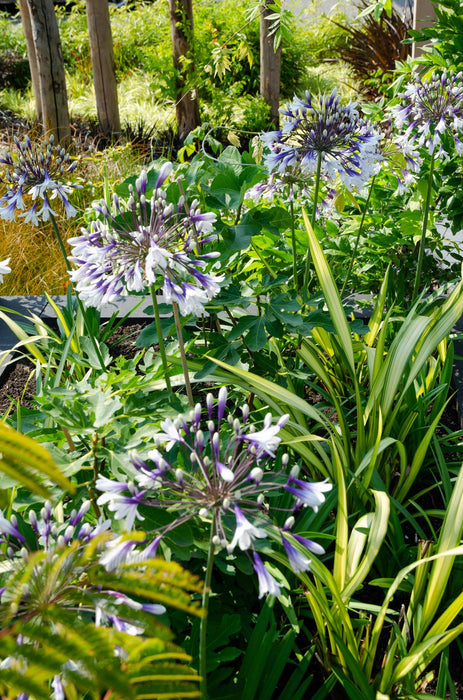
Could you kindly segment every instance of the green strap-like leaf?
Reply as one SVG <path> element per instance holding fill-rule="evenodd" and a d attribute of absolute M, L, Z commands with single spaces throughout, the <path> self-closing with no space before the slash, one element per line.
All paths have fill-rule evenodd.
<path fill-rule="evenodd" d="M 308 216 L 305 210 L 303 210 L 304 223 L 306 228 L 309 241 L 310 250 L 317 275 L 330 315 L 349 364 L 352 376 L 355 376 L 355 366 L 351 332 L 347 322 L 345 312 L 330 268 L 323 251 L 312 227 Z"/>

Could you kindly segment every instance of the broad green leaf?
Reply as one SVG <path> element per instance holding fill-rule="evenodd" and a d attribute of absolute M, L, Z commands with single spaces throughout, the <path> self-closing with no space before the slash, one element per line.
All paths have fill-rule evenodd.
<path fill-rule="evenodd" d="M 255 322 L 250 328 L 246 337 L 246 343 L 251 351 L 258 351 L 265 347 L 267 342 L 266 321 L 265 315 L 256 318 Z"/>

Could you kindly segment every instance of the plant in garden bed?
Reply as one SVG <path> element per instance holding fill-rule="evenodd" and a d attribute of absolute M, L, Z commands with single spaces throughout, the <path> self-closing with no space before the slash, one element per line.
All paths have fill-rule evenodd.
<path fill-rule="evenodd" d="M 155 433 L 156 445 L 165 445 L 172 454 L 168 460 L 158 448 L 147 451 L 150 442 L 140 444 L 141 453 L 117 454 L 117 472 L 127 474 L 124 481 L 116 481 L 101 474 L 105 462 L 99 462 L 97 476 L 90 491 L 93 503 L 93 488 L 102 493 L 93 507 L 114 513 L 115 521 L 122 520 L 129 532 L 140 519 L 146 528 L 154 530 L 148 550 L 152 556 L 161 544 L 176 553 L 176 534 L 178 528 L 180 541 L 186 537 L 185 529 L 190 520 L 195 521 L 196 536 L 209 541 L 203 605 L 207 610 L 208 603 L 213 561 L 221 549 L 231 555 L 237 547 L 242 551 L 253 550 L 249 559 L 258 578 L 260 597 L 267 593 L 280 597 L 281 585 L 264 566 L 259 552 L 266 552 L 271 541 L 278 543 L 287 556 L 287 565 L 297 571 L 309 568 L 309 552 L 323 553 L 323 549 L 311 540 L 292 533 L 294 508 L 308 505 L 316 508 L 323 503 L 331 485 L 326 483 L 312 483 L 299 479 L 294 468 L 288 473 L 286 456 L 277 472 L 267 471 L 265 462 L 274 456 L 279 443 L 278 433 L 284 423 L 284 418 L 272 425 L 270 414 L 266 416 L 262 430 L 256 431 L 248 419 L 250 410 L 244 405 L 241 420 L 225 414 L 226 391 L 223 387 L 219 393 L 217 416 L 213 413 L 213 399 L 209 394 L 206 401 L 208 418 L 202 430 L 200 405 L 196 406 L 191 423 L 180 416 L 176 424 L 169 418 L 161 422 L 161 432 Z M 128 537 L 111 545 L 104 558 L 105 566 L 113 571 L 127 557 L 132 557 L 136 542 Z M 107 454 L 114 439 L 114 416 L 107 413 L 108 423 L 98 429 L 99 448 L 94 456 Z M 206 621 L 201 623 L 200 664 L 204 694 L 206 686 Z M 270 509 L 279 494 L 285 494 L 293 499 L 283 509 L 284 519 L 279 515 L 277 524 Z M 73 470 L 85 468 L 85 459 L 71 453 Z M 46 411 L 57 418 L 56 411 Z M 58 422 L 61 426 L 64 421 L 60 415 Z"/>
<path fill-rule="evenodd" d="M 400 500 L 404 500 L 419 472 L 446 401 L 451 375 L 453 355 L 445 340 L 463 311 L 463 285 L 459 283 L 447 299 L 439 300 L 437 294 L 426 302 L 417 302 L 390 338 L 392 311 L 385 315 L 383 310 L 387 286 L 385 281 L 368 326 L 363 331 L 363 339 L 350 329 L 328 264 L 307 217 L 306 222 L 313 262 L 335 332 L 315 328 L 310 339 L 303 339 L 296 353 L 301 363 L 292 380 L 290 372 L 285 387 L 238 368 L 228 369 L 244 389 L 258 394 L 276 410 L 291 415 L 283 434 L 294 439 L 293 448 L 301 454 L 318 477 L 334 477 L 323 444 L 328 441 L 341 456 L 344 466 L 361 487 L 358 496 L 361 500 L 363 490 L 381 484 Z M 309 403 L 297 391 L 305 392 L 300 380 L 304 371 L 307 382 L 318 387 L 336 412 L 331 419 Z"/>
<path fill-rule="evenodd" d="M 88 307 L 118 298 L 151 290 L 155 321 L 137 341 L 142 350 L 132 359 L 112 360 L 106 346 L 107 329 L 98 329 L 98 314 L 86 308 L 86 327 L 70 296 L 66 309 L 56 309 L 60 331 L 53 333 L 34 317 L 28 330 L 17 324 L 22 346 L 38 359 L 36 408 L 9 416 L 8 421 L 45 444 L 76 492 L 60 504 L 58 560 L 66 565 L 75 545 L 77 568 L 88 561 L 86 596 L 95 594 L 94 583 L 129 596 L 121 587 L 136 579 L 135 603 L 145 604 L 144 570 L 164 566 L 143 561 L 156 553 L 180 562 L 207 580 L 201 592 L 209 620 L 193 622 L 177 612 L 170 622 L 195 660 L 199 648 L 203 696 L 239 698 L 304 697 L 317 654 L 328 679 L 316 683 L 320 699 L 342 685 L 350 698 L 417 697 L 424 669 L 445 650 L 460 631 L 461 592 L 435 588 L 458 574 L 454 558 L 460 554 L 461 471 L 446 465 L 437 428 L 447 399 L 454 353 L 447 337 L 463 310 L 463 282 L 446 286 L 427 297 L 390 304 L 390 272 L 384 275 L 367 326 L 345 309 L 339 290 L 349 289 L 350 264 L 336 277 L 323 250 L 324 233 L 337 232 L 338 222 L 316 217 L 320 196 L 336 185 L 340 226 L 351 232 L 357 257 L 369 226 L 387 227 L 387 217 L 398 211 L 409 195 L 381 205 L 382 191 L 392 191 L 393 176 L 385 169 L 376 174 L 385 152 L 378 149 L 379 133 L 350 106 L 344 109 L 335 94 L 318 103 L 310 96 L 287 107 L 288 126 L 269 137 L 274 201 L 250 196 L 267 187 L 268 170 L 233 146 L 221 150 L 209 133 L 206 147 L 216 150 L 175 166 L 161 161 L 117 187 L 115 197 L 87 212 L 83 233 L 71 239 L 74 284 Z M 32 541 L 25 517 L 28 493 L 14 489 L 5 501 L 4 553 L 17 533 Z M 108 539 L 95 540 L 94 559 L 66 531 L 68 512 L 80 510 L 90 528 L 108 519 Z M 437 457 L 442 498 L 434 508 L 425 500 L 432 469 L 431 445 Z M 408 538 L 413 527 L 420 536 L 436 540 L 426 552 Z M 50 522 L 50 508 L 46 504 L 42 521 Z M 276 452 L 281 440 L 289 456 Z M 274 186 L 281 175 L 295 178 Z M 374 602 L 365 599 L 374 584 Z M 166 303 L 158 308 L 160 289 Z M 371 189 L 357 193 L 354 184 Z M 309 402 L 315 391 L 320 404 Z M 320 544 L 333 541 L 324 553 Z"/>
<path fill-rule="evenodd" d="M 50 687 L 54 698 L 69 696 L 129 698 L 154 698 L 163 693 L 174 694 L 178 697 L 198 697 L 196 672 L 186 664 L 189 659 L 181 649 L 172 644 L 169 629 L 155 617 L 167 612 L 162 602 L 193 614 L 200 614 L 198 607 L 191 603 L 190 592 L 198 589 L 198 581 L 188 575 L 177 565 L 152 559 L 141 550 L 139 561 L 123 566 L 117 578 L 104 570 L 105 552 L 111 537 L 109 520 L 95 525 L 83 521 L 90 505 L 87 501 L 64 518 L 62 505 L 54 514 L 48 500 L 38 514 L 34 509 L 6 518 L 0 513 L 0 541 L 2 549 L 2 568 L 0 592 L 1 647 L 0 686 L 3 692 L 19 692 L 18 697 L 50 698 Z M 138 534 L 138 541 L 143 544 L 143 535 Z"/>
<path fill-rule="evenodd" d="M 227 368 L 227 374 L 217 371 L 217 376 L 231 378 L 280 412 L 287 411 L 290 417 L 281 434 L 285 443 L 302 456 L 311 474 L 329 475 L 335 485 L 337 497 L 335 536 L 336 547 L 332 568 L 312 560 L 315 584 L 303 573 L 298 574 L 309 593 L 307 598 L 320 638 L 319 653 L 327 670 L 346 688 L 349 697 L 377 697 L 376 692 L 392 697 L 414 697 L 422 674 L 429 662 L 461 634 L 461 624 L 450 627 L 463 606 L 460 595 L 438 615 L 455 556 L 461 554 L 461 522 L 454 509 L 459 501 L 463 474 L 461 470 L 446 512 L 443 528 L 434 553 L 428 558 L 419 550 L 418 560 L 387 580 L 377 581 L 378 585 L 390 587 L 384 603 L 376 606 L 356 601 L 354 597 L 373 569 L 381 569 L 382 549 L 391 523 L 400 528 L 397 514 L 390 515 L 391 504 L 388 492 L 396 497 L 391 502 L 403 513 L 408 494 L 419 472 L 445 400 L 438 392 L 431 393 L 435 403 L 426 428 L 420 430 L 421 442 L 413 447 L 408 461 L 404 446 L 389 432 L 395 423 L 403 440 L 417 418 L 417 402 L 424 386 L 431 388 L 438 362 L 429 358 L 435 347 L 445 353 L 443 341 L 462 312 L 461 282 L 449 300 L 438 302 L 436 317 L 415 315 L 412 310 L 387 350 L 385 340 L 388 323 L 381 322 L 384 296 L 380 297 L 365 337 L 366 345 L 351 337 L 334 283 L 316 237 L 307 221 L 311 252 L 336 333 L 314 332 L 314 341 L 303 343 L 300 355 L 323 384 L 336 410 L 335 418 L 329 418 L 288 389 L 237 368 Z M 395 614 L 391 599 L 407 577 L 412 581 L 412 593 L 407 606 L 407 618 L 402 627 L 394 621 L 390 628 L 391 644 L 381 671 L 373 667 L 386 617 Z M 370 373 L 366 405 L 362 405 L 362 369 L 356 362 L 362 357 L 362 346 L 365 353 L 364 371 Z M 369 424 L 375 414 L 370 443 L 366 442 Z M 425 600 L 426 618 L 420 618 L 420 602 Z M 418 378 L 429 361 L 428 378 Z M 391 479 L 393 467 L 398 473 L 398 482 L 394 485 Z M 375 511 L 367 511 L 373 496 Z M 351 399 L 354 407 L 350 409 L 345 399 Z M 364 512 L 357 521 L 355 512 Z M 401 610 L 395 608 L 397 622 Z M 374 349 L 369 339 L 376 339 Z M 409 577 L 416 568 L 415 579 Z"/>

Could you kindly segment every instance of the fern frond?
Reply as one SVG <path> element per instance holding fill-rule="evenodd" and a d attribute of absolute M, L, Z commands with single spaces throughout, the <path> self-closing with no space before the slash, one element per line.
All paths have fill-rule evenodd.
<path fill-rule="evenodd" d="M 49 480 L 57 484 L 69 492 L 74 492 L 74 487 L 71 483 L 60 471 L 45 448 L 27 435 L 23 435 L 4 423 L 0 423 L 0 471 L 35 493 L 45 498 L 50 497 L 50 492 L 44 481 Z"/>
<path fill-rule="evenodd" d="M 199 578 L 187 572 L 177 563 L 160 559 L 154 559 L 143 562 L 143 577 L 135 564 L 127 563 L 122 565 L 117 569 L 117 573 L 104 572 L 100 569 L 91 573 L 92 584 L 114 587 L 118 590 L 132 596 L 139 596 L 163 604 L 171 606 L 189 613 L 193 613 L 199 616 L 203 614 L 199 601 L 191 601 L 191 592 L 201 593 L 203 587 Z M 188 595 L 185 590 L 189 591 Z"/>
<path fill-rule="evenodd" d="M 0 671 L 0 694 L 27 693 L 38 700 L 50 697 L 50 684 L 58 678 L 69 698 L 129 700 L 200 697 L 197 672 L 189 666 L 191 658 L 172 641 L 173 635 L 169 628 L 154 615 L 149 607 L 145 611 L 139 600 L 159 602 L 195 615 L 201 614 L 198 603 L 191 600 L 191 594 L 200 592 L 202 586 L 198 578 L 184 571 L 180 565 L 158 559 L 122 565 L 120 574 L 107 571 L 98 561 L 108 539 L 107 532 L 86 543 L 76 539 L 66 544 L 62 541 L 50 541 L 49 548 L 13 558 L 0 574 L 0 585 L 3 590 L 0 600 L 0 659 L 7 659 Z M 101 622 L 113 626 L 100 626 Z"/>

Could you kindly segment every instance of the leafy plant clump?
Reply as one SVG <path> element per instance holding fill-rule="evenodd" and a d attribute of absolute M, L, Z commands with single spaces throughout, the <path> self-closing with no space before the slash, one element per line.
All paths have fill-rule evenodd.
<path fill-rule="evenodd" d="M 453 265 L 444 262 L 449 245 L 440 232 L 458 225 L 447 187 L 462 167 L 463 76 L 447 64 L 436 71 L 435 54 L 397 68 L 386 100 L 364 105 L 346 101 L 339 90 L 298 92 L 281 110 L 281 126 L 238 145 L 238 133 L 202 124 L 177 151 L 154 153 L 155 132 L 133 126 L 144 153 L 121 143 L 78 155 L 35 135 L 12 141 L 1 157 L 0 216 L 8 245 L 0 249 L 1 292 L 20 274 L 12 247 L 23 236 L 61 259 L 66 298 L 45 297 L 57 320 L 49 325 L 38 315 L 0 307 L 0 319 L 18 339 L 13 352 L 29 359 L 35 392 L 27 406 L 13 399 L 0 421 L 0 694 L 4 697 L 106 700 L 197 697 L 203 700 L 412 699 L 455 697 L 461 680 L 463 488 L 461 430 L 443 422 L 452 393 L 453 331 L 463 313 L 463 284 L 458 250 Z M 250 44 L 239 35 L 212 54 L 199 88 L 206 95 L 214 79 L 227 86 Z M 126 357 L 115 350 L 114 341 L 135 309 L 142 308 L 147 320 Z M 141 37 L 149 27 L 138 7 L 113 13 L 136 23 Z M 232 97 L 241 100 L 253 70 L 246 52 L 246 73 Z M 0 353 L 1 368 L 15 362 L 12 352 Z M 211 27 L 224 8 L 210 8 Z M 210 100 L 211 115 L 223 96 Z"/>

